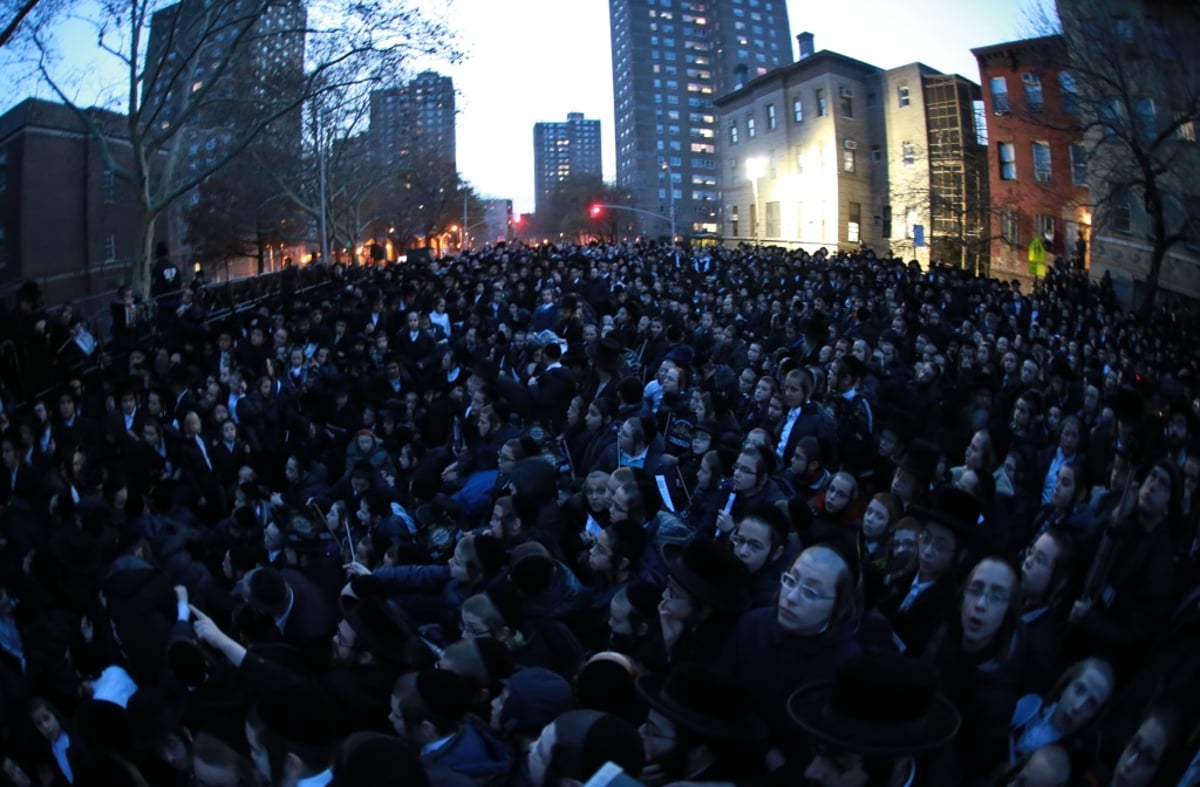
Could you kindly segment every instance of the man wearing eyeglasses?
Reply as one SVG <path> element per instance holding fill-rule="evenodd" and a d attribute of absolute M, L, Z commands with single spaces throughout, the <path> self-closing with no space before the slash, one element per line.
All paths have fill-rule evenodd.
<path fill-rule="evenodd" d="M 789 730 L 785 701 L 792 691 L 807 683 L 831 680 L 838 665 L 862 651 L 855 635 L 857 623 L 853 575 L 846 560 L 831 546 L 817 545 L 805 549 L 781 576 L 777 604 L 742 614 L 717 664 L 717 670 L 745 689 L 755 711 L 767 721 L 775 742 L 787 738 Z"/>
<path fill-rule="evenodd" d="M 717 515 L 717 537 L 722 538 L 731 533 L 736 522 L 748 515 L 750 511 L 762 506 L 775 504 L 786 499 L 786 495 L 771 476 L 775 468 L 774 455 L 767 450 L 753 445 L 745 445 L 733 466 L 732 489 L 724 507 Z"/>

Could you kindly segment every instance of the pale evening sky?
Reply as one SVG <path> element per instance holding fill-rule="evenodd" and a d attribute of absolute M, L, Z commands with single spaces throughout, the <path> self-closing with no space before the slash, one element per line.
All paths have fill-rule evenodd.
<path fill-rule="evenodd" d="M 582 112 L 587 118 L 601 120 L 605 180 L 616 177 L 608 0 L 454 0 L 436 5 L 456 26 L 467 60 L 452 68 L 432 62 L 428 67 L 452 75 L 458 95 L 457 155 L 459 171 L 483 197 L 512 198 L 516 212 L 533 210 L 533 124 L 539 121 L 564 121 L 568 112 Z M 816 50 L 829 49 L 887 69 L 918 60 L 941 71 L 979 81 L 978 69 L 969 49 L 1023 37 L 1031 28 L 1026 16 L 1032 0 L 858 0 L 846 3 L 787 0 L 792 37 L 805 30 L 814 33 Z M 71 37 L 73 54 L 90 74 L 90 83 L 77 89 L 77 101 L 86 104 L 101 102 L 100 83 L 120 85 L 120 71 L 109 71 L 110 59 L 93 48 L 94 36 L 80 27 Z M 0 70 L 0 113 L 31 94 L 53 101 L 50 89 L 3 76 Z"/>

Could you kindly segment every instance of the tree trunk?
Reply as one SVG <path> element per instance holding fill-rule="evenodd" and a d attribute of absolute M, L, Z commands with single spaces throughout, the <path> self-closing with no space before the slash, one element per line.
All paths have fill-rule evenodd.
<path fill-rule="evenodd" d="M 1145 287 L 1142 300 L 1138 308 L 1139 317 L 1145 319 L 1150 317 L 1156 303 L 1161 271 L 1169 248 L 1161 241 L 1156 239 L 1151 252 L 1150 268 L 1144 283 Z"/>
<path fill-rule="evenodd" d="M 155 216 L 143 213 L 139 223 L 139 254 L 134 258 L 131 275 L 131 287 L 136 296 L 146 304 L 151 304 L 151 274 L 154 266 L 155 224 Z"/>

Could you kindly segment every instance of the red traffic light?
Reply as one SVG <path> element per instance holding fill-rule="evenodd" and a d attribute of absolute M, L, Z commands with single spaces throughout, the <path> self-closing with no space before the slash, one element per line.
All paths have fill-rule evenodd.
<path fill-rule="evenodd" d="M 590 206 L 590 216 L 593 218 L 597 218 L 601 216 L 603 212 L 603 206 L 599 204 L 594 204 Z"/>

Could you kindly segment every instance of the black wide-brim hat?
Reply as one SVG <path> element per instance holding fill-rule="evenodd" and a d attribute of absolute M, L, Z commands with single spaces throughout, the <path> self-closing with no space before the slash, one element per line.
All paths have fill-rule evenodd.
<path fill-rule="evenodd" d="M 960 711 L 937 689 L 938 677 L 934 668 L 925 662 L 896 654 L 862 656 L 848 660 L 839 667 L 833 681 L 801 687 L 787 701 L 788 715 L 805 733 L 834 748 L 858 754 L 893 757 L 926 753 L 942 748 L 956 736 L 961 723 Z"/>
<path fill-rule="evenodd" d="M 704 539 L 694 538 L 684 545 L 665 544 L 660 547 L 660 552 L 670 576 L 700 603 L 722 611 L 740 613 L 749 607 L 750 599 L 747 587 L 749 579 L 746 567 L 730 550 L 715 542 Z"/>
<path fill-rule="evenodd" d="M 765 723 L 751 712 L 738 688 L 730 684 L 709 668 L 685 662 L 664 677 L 650 674 L 640 675 L 635 682 L 638 694 L 649 706 L 676 724 L 703 738 L 734 743 L 755 743 L 766 739 L 768 731 Z"/>

